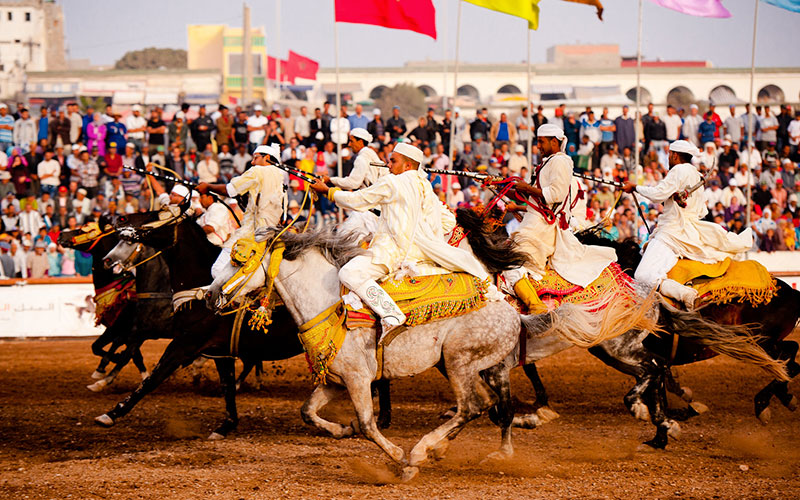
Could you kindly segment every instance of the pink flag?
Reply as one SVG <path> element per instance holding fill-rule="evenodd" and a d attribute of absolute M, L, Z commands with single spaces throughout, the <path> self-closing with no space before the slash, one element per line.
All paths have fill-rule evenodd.
<path fill-rule="evenodd" d="M 720 0 L 650 0 L 659 5 L 688 15 L 705 17 L 724 18 L 732 17 L 730 13 L 722 4 Z"/>
<path fill-rule="evenodd" d="M 376 25 L 389 28 L 409 30 L 429 36 L 436 40 L 435 10 L 432 0 L 335 0 L 335 22 L 341 22 Z"/>

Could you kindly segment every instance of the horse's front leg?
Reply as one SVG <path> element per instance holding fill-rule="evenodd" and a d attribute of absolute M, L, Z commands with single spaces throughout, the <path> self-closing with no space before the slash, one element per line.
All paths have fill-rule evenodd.
<path fill-rule="evenodd" d="M 333 384 L 326 385 L 318 385 L 303 405 L 301 409 L 301 416 L 304 422 L 314 426 L 331 434 L 333 437 L 338 439 L 354 435 L 354 429 L 350 426 L 345 426 L 341 424 L 324 419 L 318 415 L 318 411 L 344 392 L 343 387 Z"/>

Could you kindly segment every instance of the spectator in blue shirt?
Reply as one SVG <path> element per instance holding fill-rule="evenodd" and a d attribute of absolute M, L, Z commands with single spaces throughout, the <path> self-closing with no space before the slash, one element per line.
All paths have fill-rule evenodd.
<path fill-rule="evenodd" d="M 610 149 L 614 142 L 614 136 L 616 129 L 615 122 L 608 117 L 608 108 L 603 108 L 603 113 L 599 121 L 599 126 L 601 133 L 601 155 L 606 153 Z"/>
<path fill-rule="evenodd" d="M 93 107 L 88 107 L 87 110 L 82 119 L 83 123 L 82 128 L 82 135 L 81 139 L 84 144 L 88 142 L 87 129 L 89 124 L 93 121 L 94 109 Z"/>
<path fill-rule="evenodd" d="M 37 143 L 41 143 L 41 139 L 48 139 L 49 124 L 48 111 L 46 107 L 42 106 L 40 110 L 41 115 L 38 121 L 38 128 Z"/>
<path fill-rule="evenodd" d="M 107 146 L 112 143 L 116 143 L 117 147 L 117 152 L 120 154 L 124 153 L 126 141 L 127 128 L 124 124 L 120 122 L 121 115 L 118 113 L 114 113 L 114 121 L 106 124 L 106 129 L 107 133 L 106 138 L 106 144 Z"/>
<path fill-rule="evenodd" d="M 362 128 L 366 130 L 368 124 L 370 120 L 363 114 L 363 109 L 361 104 L 357 104 L 355 107 L 355 114 L 348 115 L 348 120 L 350 124 L 350 130 L 357 128 Z"/>
<path fill-rule="evenodd" d="M 707 142 L 714 142 L 714 138 L 717 128 L 716 124 L 714 123 L 712 115 L 708 112 L 705 116 L 705 120 L 699 126 L 698 130 L 699 140 L 700 144 L 704 144 Z"/>
<path fill-rule="evenodd" d="M 8 112 L 8 108 L 6 104 L 0 102 L 0 150 L 6 154 L 8 150 L 13 144 L 13 137 L 14 119 Z"/>

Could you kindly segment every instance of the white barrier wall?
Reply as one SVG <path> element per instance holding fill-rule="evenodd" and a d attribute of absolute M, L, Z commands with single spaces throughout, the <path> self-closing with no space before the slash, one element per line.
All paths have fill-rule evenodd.
<path fill-rule="evenodd" d="M 92 300 L 94 289 L 92 283 L 36 284 L 25 284 L 19 282 L 9 286 L 0 286 L 0 337 L 64 337 L 100 335 L 105 328 L 94 326 L 94 304 Z"/>

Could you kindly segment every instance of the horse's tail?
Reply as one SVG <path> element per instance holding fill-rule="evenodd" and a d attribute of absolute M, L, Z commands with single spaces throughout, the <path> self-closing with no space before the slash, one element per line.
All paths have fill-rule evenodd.
<path fill-rule="evenodd" d="M 498 228 L 491 224 L 487 224 L 484 217 L 469 209 L 460 208 L 456 213 L 456 220 L 465 232 L 467 240 L 475 256 L 486 268 L 489 273 L 498 273 L 511 269 L 523 266 L 527 259 L 525 254 L 516 249 L 512 241 L 505 232 L 504 226 L 500 225 L 500 231 L 493 231 Z M 489 217 L 502 217 L 502 214 L 493 212 Z"/>
<path fill-rule="evenodd" d="M 719 354 L 725 355 L 731 358 L 760 367 L 776 379 L 782 381 L 787 381 L 791 380 L 786 371 L 786 362 L 775 359 L 768 355 L 758 343 L 761 337 L 753 335 L 747 325 L 723 325 L 705 318 L 699 313 L 695 311 L 683 311 L 673 307 L 662 299 L 660 303 L 660 317 L 670 331 L 679 333 L 681 337 L 693 340 Z"/>
<path fill-rule="evenodd" d="M 607 292 L 595 300 L 583 304 L 563 303 L 557 308 L 550 312 L 550 327 L 543 335 L 555 333 L 567 341 L 579 347 L 588 348 L 633 330 L 658 331 L 654 313 L 655 299 L 652 295 L 633 304 L 628 297 L 620 297 L 616 292 Z M 537 331 L 536 327 L 541 322 L 534 316 L 523 316 L 523 324 L 532 331 Z"/>

